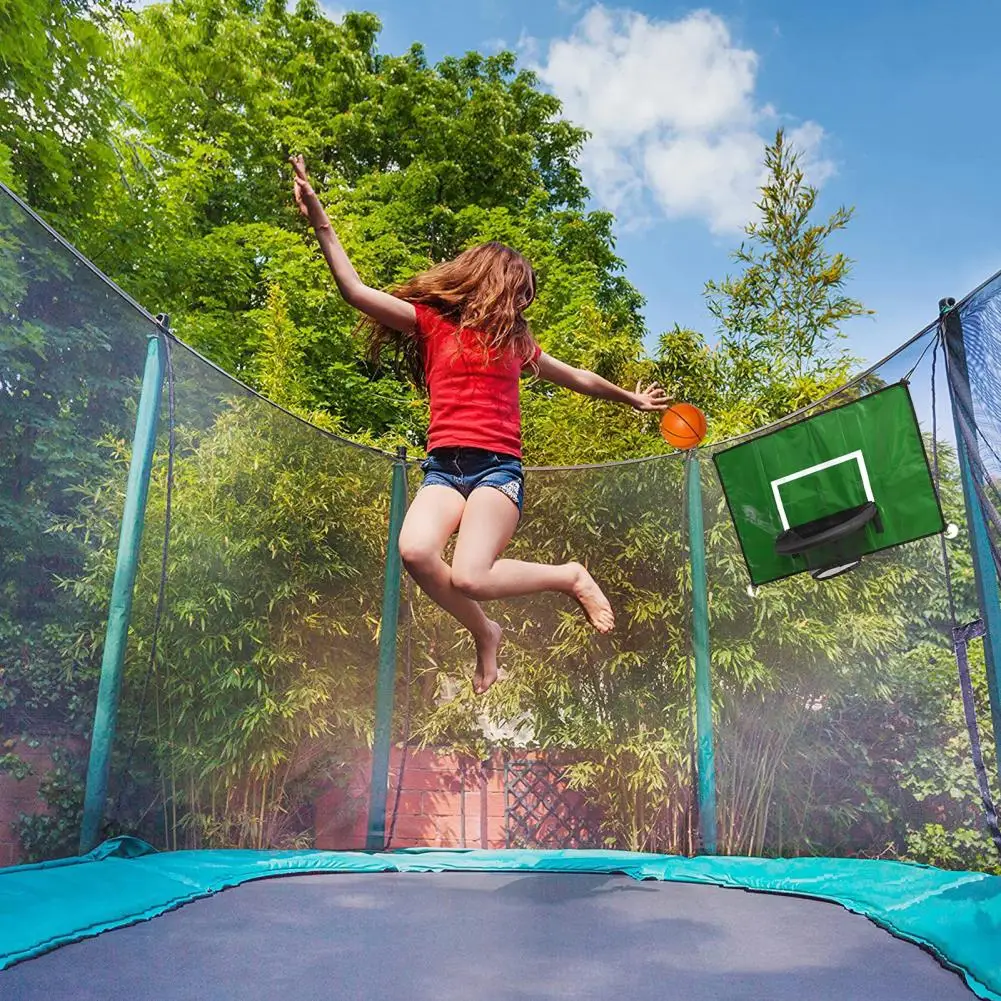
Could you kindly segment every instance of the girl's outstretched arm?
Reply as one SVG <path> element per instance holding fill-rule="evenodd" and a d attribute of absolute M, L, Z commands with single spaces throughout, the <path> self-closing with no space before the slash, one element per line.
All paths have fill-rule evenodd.
<path fill-rule="evenodd" d="M 573 367 L 542 352 L 537 363 L 539 377 L 554 384 L 588 396 L 622 403 L 642 412 L 665 411 L 671 406 L 671 401 L 663 390 L 655 382 L 644 388 L 640 383 L 634 392 L 621 388 L 590 371 Z"/>
<path fill-rule="evenodd" d="M 416 322 L 415 308 L 411 303 L 363 283 L 352 265 L 308 179 L 304 158 L 300 155 L 290 158 L 295 172 L 294 183 L 294 197 L 299 210 L 312 226 L 339 290 L 346 302 L 385 326 L 407 333 L 413 332 Z"/>

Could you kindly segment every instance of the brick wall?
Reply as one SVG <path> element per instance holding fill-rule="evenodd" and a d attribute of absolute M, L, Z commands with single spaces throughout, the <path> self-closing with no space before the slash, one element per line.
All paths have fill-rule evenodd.
<path fill-rule="evenodd" d="M 412 750 L 407 754 L 391 847 L 476 847 L 497 848 L 505 846 L 504 776 L 502 759 L 497 755 L 486 763 L 428 750 Z M 323 849 L 357 849 L 365 846 L 371 761 L 360 759 L 345 782 L 328 785 L 315 799 L 316 847 Z M 396 799 L 401 751 L 394 747 L 390 762 L 390 780 L 387 804 L 387 826 L 391 820 Z"/>
<path fill-rule="evenodd" d="M 0 866 L 15 864 L 20 861 L 19 844 L 13 830 L 13 824 L 22 813 L 36 813 L 42 811 L 43 805 L 38 798 L 38 784 L 53 765 L 50 750 L 44 746 L 32 747 L 22 741 L 11 740 L 3 742 L 0 748 L 3 752 L 16 754 L 30 766 L 32 773 L 21 781 L 6 773 L 0 773 Z"/>
<path fill-rule="evenodd" d="M 485 762 L 437 752 L 433 749 L 411 750 L 407 754 L 390 848 L 432 847 L 503 848 L 506 842 L 503 756 L 498 754 Z M 322 849 L 361 849 L 365 847 L 371 765 L 370 756 L 362 756 L 349 771 L 320 789 L 314 801 L 316 847 Z M 0 866 L 18 862 L 17 845 L 11 826 L 21 812 L 38 812 L 42 807 L 37 798 L 38 781 L 52 765 L 48 750 L 21 746 L 10 748 L 30 763 L 34 774 L 19 782 L 9 775 L 0 775 Z M 391 751 L 389 791 L 387 801 L 387 827 L 393 815 L 402 753 L 398 747 Z"/>
<path fill-rule="evenodd" d="M 397 747 L 391 753 L 389 791 L 387 801 L 387 831 L 389 835 L 395 806 L 395 822 L 389 847 L 504 848 L 506 841 L 504 758 L 498 753 L 485 762 L 437 752 L 432 749 L 408 751 L 397 805 L 396 801 L 401 752 Z M 371 760 L 367 756 L 356 764 L 346 779 L 323 788 L 313 802 L 317 849 L 357 849 L 365 847 Z M 569 815 L 595 820 L 580 795 L 560 786 L 557 791 Z"/>

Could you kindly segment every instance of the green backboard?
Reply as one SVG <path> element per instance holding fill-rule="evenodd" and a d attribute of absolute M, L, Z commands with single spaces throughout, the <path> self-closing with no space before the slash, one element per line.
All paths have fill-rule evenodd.
<path fill-rule="evenodd" d="M 907 384 L 901 383 L 718 453 L 715 462 L 751 579 L 755 586 L 860 557 L 944 531 L 944 521 Z M 818 545 L 806 554 L 786 555 L 777 551 L 777 542 L 800 533 L 819 539 L 826 523 L 851 520 L 865 522 L 841 542 Z"/>

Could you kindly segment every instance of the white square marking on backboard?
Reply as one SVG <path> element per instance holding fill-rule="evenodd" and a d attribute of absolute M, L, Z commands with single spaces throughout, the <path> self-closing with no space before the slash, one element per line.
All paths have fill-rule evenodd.
<path fill-rule="evenodd" d="M 779 514 L 783 530 L 789 531 L 790 526 L 781 497 L 780 488 L 788 483 L 846 462 L 856 461 L 859 467 L 860 475 L 867 500 L 874 503 L 874 498 L 867 468 L 862 451 L 857 450 L 777 479 L 771 482 L 772 491 Z"/>

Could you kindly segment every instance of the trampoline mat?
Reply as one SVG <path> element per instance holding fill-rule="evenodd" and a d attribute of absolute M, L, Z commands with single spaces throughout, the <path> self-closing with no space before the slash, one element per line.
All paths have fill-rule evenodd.
<path fill-rule="evenodd" d="M 894 938 L 864 918 L 828 902 L 709 886 L 587 874 L 388 873 L 289 876 L 247 883 L 147 921 L 66 946 L 0 973 L 0 995 L 6 1001 L 136 1001 L 147 997 L 165 1001 L 317 1001 L 328 998 L 373 1001 L 505 1001 L 558 998 L 642 1001 L 733 999 L 752 1001 L 843 1001 L 852 997 L 869 1001 L 969 1001 L 973 996 L 961 979 L 916 946 Z"/>

